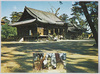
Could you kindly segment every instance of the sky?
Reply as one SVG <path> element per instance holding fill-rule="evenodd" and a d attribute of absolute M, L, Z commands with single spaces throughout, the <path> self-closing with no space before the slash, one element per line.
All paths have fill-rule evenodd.
<path fill-rule="evenodd" d="M 51 8 L 53 8 L 53 10 L 54 10 L 60 7 L 60 10 L 58 11 L 59 15 L 57 16 L 59 16 L 65 13 L 66 14 L 67 14 L 69 18 L 72 17 L 71 12 L 72 14 L 71 10 L 72 6 L 73 3 L 74 5 L 75 1 L 62 1 L 63 4 L 60 4 L 59 1 L 1 1 L 1 18 L 5 16 L 7 17 L 7 19 L 11 20 L 10 17 L 11 17 L 10 14 L 15 11 L 18 12 L 23 12 L 25 7 L 25 6 L 39 10 L 46 11 L 51 11 Z"/>
<path fill-rule="evenodd" d="M 24 11 L 25 6 L 36 9 L 44 11 L 51 11 L 50 7 L 51 8 L 55 9 L 54 8 L 56 9 L 60 7 L 60 10 L 58 11 L 59 15 L 64 14 L 64 13 L 68 15 L 70 17 L 72 16 L 69 14 L 73 13 L 71 11 L 72 3 L 74 3 L 74 1 L 62 1 L 63 4 L 60 4 L 59 1 L 1 1 L 1 18 L 5 16 L 7 16 L 10 21 L 10 15 L 13 11 L 22 12 Z"/>

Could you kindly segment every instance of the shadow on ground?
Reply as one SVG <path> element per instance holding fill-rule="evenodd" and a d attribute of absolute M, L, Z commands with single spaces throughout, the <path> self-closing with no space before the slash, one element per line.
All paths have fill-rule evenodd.
<path fill-rule="evenodd" d="M 55 50 L 67 51 L 71 53 L 75 53 L 85 55 L 99 55 L 97 54 L 98 52 L 98 48 L 94 46 L 93 45 L 94 41 L 89 41 L 91 42 L 60 42 L 46 43 L 16 43 L 8 44 L 4 44 L 2 45 L 8 47 L 6 48 L 15 47 L 19 47 L 19 46 L 21 47 L 14 50 L 16 51 L 25 52 L 26 53 L 35 51 L 37 49 L 39 49 L 37 50 L 42 52 L 42 50 L 50 51 Z M 93 44 L 91 45 L 82 45 L 84 44 Z"/>
<path fill-rule="evenodd" d="M 98 73 L 98 63 L 96 63 L 90 59 L 89 60 L 76 63 L 77 64 L 71 64 L 67 63 L 66 66 L 67 72 L 70 73 Z M 80 70 L 80 67 L 83 67 L 83 69 L 81 68 Z"/>
<path fill-rule="evenodd" d="M 14 51 L 23 52 L 27 54 L 12 54 L 9 52 L 1 53 L 1 57 L 6 57 L 5 54 L 11 55 L 16 59 L 12 59 L 16 62 L 18 62 L 16 63 L 20 65 L 20 67 L 19 68 L 15 68 L 12 70 L 10 71 L 13 72 L 27 72 L 32 71 L 32 67 L 33 63 L 32 61 L 33 57 L 28 54 L 32 54 L 35 50 L 35 52 L 42 52 L 43 50 L 46 51 L 61 50 L 59 51 L 69 52 L 74 54 L 75 53 L 83 55 L 92 55 L 97 56 L 98 50 L 97 50 L 98 48 L 93 46 L 93 44 L 96 42 L 92 41 L 90 42 L 60 42 L 44 43 L 16 43 L 6 44 L 2 44 L 2 47 L 6 47 L 9 48 L 14 47 L 18 47 L 12 51 Z M 88 60 L 86 61 L 76 63 L 78 64 L 73 64 L 67 63 L 66 68 L 67 66 L 67 70 L 68 74 L 70 72 L 80 73 L 79 72 L 87 73 L 88 71 L 86 70 L 77 68 L 76 66 L 81 66 L 87 68 L 88 68 L 88 70 L 92 71 L 93 69 L 93 72 L 97 72 L 98 68 L 98 64 L 92 61 L 93 60 Z M 10 60 L 1 60 L 1 63 L 5 63 L 9 61 Z M 72 60 L 77 60 L 72 57 L 72 59 L 70 58 Z"/>
<path fill-rule="evenodd" d="M 32 71 L 32 67 L 33 61 L 32 62 L 33 57 L 29 57 L 25 56 L 21 57 L 13 60 L 16 61 L 20 66 L 19 68 L 15 68 L 11 71 L 14 72 L 27 72 Z M 32 61 L 27 61 L 27 60 L 31 60 Z M 27 65 L 30 64 L 32 65 Z"/>

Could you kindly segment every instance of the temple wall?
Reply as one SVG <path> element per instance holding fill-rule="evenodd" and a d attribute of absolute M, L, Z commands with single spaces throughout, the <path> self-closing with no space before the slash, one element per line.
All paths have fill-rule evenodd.
<path fill-rule="evenodd" d="M 37 32 L 37 27 L 35 26 L 18 26 L 17 29 L 17 35 L 20 36 L 30 36 L 31 35 L 32 36 L 36 36 Z M 31 32 L 31 33 L 30 34 L 30 32 Z"/>
<path fill-rule="evenodd" d="M 40 35 L 49 35 L 47 34 L 53 35 L 55 32 L 57 37 L 58 36 L 59 39 L 62 35 L 64 38 L 67 34 L 67 30 L 69 30 L 65 27 L 67 26 L 56 26 L 56 25 L 52 27 L 53 26 L 40 27 L 36 24 L 25 24 L 27 25 L 22 25 L 21 27 L 21 25 L 17 27 L 17 32 L 18 36 L 26 37 L 27 36 L 38 37 Z"/>
<path fill-rule="evenodd" d="M 17 35 L 20 36 L 28 36 L 29 34 L 28 29 L 29 28 L 20 26 L 18 27 L 17 28 Z"/>

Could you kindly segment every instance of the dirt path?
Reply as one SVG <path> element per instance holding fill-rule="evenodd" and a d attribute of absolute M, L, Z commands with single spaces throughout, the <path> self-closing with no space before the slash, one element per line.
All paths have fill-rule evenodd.
<path fill-rule="evenodd" d="M 67 54 L 66 59 L 67 59 L 66 62 L 67 63 L 66 66 L 67 73 L 77 73 L 81 72 L 86 73 L 93 73 L 98 72 L 98 48 L 93 46 L 95 42 L 93 41 L 59 41 L 57 42 L 41 42 L 43 43 L 25 42 L 20 43 L 18 42 L 1 42 L 1 72 L 3 73 L 7 72 L 5 73 L 16 72 L 25 72 L 32 73 L 33 71 L 32 67 L 33 65 L 33 59 L 32 61 L 33 56 L 32 53 L 35 52 L 49 52 L 54 53 L 56 52 L 61 53 L 65 53 Z M 50 70 L 44 72 L 56 72 L 56 70 L 48 71 Z M 58 71 L 57 71 L 58 73 L 60 72 Z M 40 72 L 42 72 L 41 70 Z"/>
<path fill-rule="evenodd" d="M 66 73 L 66 70 L 47 70 L 47 73 Z"/>

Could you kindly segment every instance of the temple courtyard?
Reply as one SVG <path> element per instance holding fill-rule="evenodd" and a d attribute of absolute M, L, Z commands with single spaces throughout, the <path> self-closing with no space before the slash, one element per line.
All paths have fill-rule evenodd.
<path fill-rule="evenodd" d="M 53 41 L 37 42 L 1 42 L 1 72 L 4 73 L 18 73 L 20 72 L 25 73 L 42 72 L 40 73 L 49 72 L 47 73 L 51 72 L 54 72 L 59 73 L 57 72 L 63 73 L 67 72 L 68 73 L 97 73 L 98 71 L 98 48 L 96 46 L 92 46 L 96 43 L 95 42 L 94 40 L 64 40 L 60 41 Z M 68 54 L 66 56 L 66 70 L 41 70 L 37 71 L 35 70 L 34 72 L 33 67 L 33 52 L 51 53 L 64 53 Z"/>

